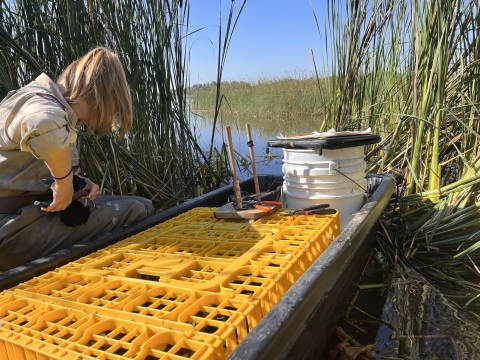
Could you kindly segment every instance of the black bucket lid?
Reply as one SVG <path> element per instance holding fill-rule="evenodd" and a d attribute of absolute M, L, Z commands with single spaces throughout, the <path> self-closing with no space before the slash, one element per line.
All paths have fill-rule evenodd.
<path fill-rule="evenodd" d="M 380 142 L 381 140 L 380 136 L 372 134 L 360 134 L 358 135 L 332 136 L 305 138 L 286 138 L 269 140 L 267 144 L 270 147 L 279 147 L 289 149 L 339 149 L 374 144 Z"/>

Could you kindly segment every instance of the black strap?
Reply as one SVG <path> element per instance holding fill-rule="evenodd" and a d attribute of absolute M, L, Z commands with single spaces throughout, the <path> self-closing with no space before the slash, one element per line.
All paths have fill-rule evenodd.
<path fill-rule="evenodd" d="M 71 167 L 70 171 L 64 176 L 62 177 L 53 177 L 53 179 L 57 180 L 61 180 L 66 178 L 71 174 L 74 169 L 74 167 Z"/>

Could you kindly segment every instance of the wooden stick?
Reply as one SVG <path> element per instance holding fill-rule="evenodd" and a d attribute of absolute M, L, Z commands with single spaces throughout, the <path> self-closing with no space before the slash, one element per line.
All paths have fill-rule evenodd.
<path fill-rule="evenodd" d="M 249 147 L 253 173 L 255 188 L 257 200 L 258 203 L 261 203 L 261 197 L 259 184 L 256 167 L 254 151 L 252 138 L 251 133 L 250 124 L 246 123 L 246 127 L 248 142 Z"/>
<path fill-rule="evenodd" d="M 233 179 L 234 191 L 236 198 L 237 204 L 237 208 L 239 209 L 243 209 L 242 204 L 242 199 L 241 194 L 238 177 L 237 174 L 235 164 L 234 153 L 233 149 L 231 131 L 230 126 L 227 125 L 225 128 L 227 137 L 227 141 L 229 152 L 230 164 L 232 169 Z"/>

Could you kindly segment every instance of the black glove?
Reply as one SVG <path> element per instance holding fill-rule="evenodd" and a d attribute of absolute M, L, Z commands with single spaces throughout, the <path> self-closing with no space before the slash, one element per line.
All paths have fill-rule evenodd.
<path fill-rule="evenodd" d="M 90 209 L 88 206 L 84 206 L 81 202 L 77 201 L 72 201 L 72 203 L 65 209 L 60 212 L 61 217 L 61 221 L 67 226 L 71 227 L 75 227 L 87 223 L 90 213 Z"/>
<path fill-rule="evenodd" d="M 86 187 L 86 183 L 84 179 L 74 174 L 73 179 L 73 184 L 74 192 L 72 202 L 66 209 L 60 211 L 61 221 L 67 226 L 71 227 L 75 227 L 87 223 L 90 213 L 90 208 L 88 205 L 92 201 L 88 199 L 88 192 L 82 190 Z M 54 182 L 54 178 L 43 179 L 43 183 L 51 184 Z M 42 203 L 38 202 L 38 204 L 44 207 L 48 206 L 50 202 L 49 203 L 45 202 Z"/>
<path fill-rule="evenodd" d="M 72 202 L 66 209 L 60 211 L 61 215 L 61 221 L 66 225 L 70 227 L 74 227 L 87 223 L 90 213 L 90 208 L 86 204 L 88 203 L 84 200 L 89 196 L 87 192 L 83 191 L 86 185 L 86 183 L 84 179 L 74 174 L 73 179 L 73 184 L 74 192 Z"/>

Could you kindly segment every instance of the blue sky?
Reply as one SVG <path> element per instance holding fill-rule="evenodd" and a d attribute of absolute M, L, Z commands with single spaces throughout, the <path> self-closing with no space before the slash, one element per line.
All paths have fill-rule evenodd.
<path fill-rule="evenodd" d="M 313 49 L 317 66 L 322 64 L 321 54 L 324 49 L 324 41 L 319 33 L 309 0 L 247 0 L 232 37 L 223 74 L 222 81 L 242 80 L 249 81 L 266 78 L 293 76 L 297 77 L 302 74 L 307 74 L 314 71 L 310 53 Z M 216 80 L 218 47 L 218 38 L 220 19 L 220 10 L 222 10 L 222 30 L 225 31 L 231 0 L 190 0 L 191 9 L 190 16 L 190 31 L 206 27 L 190 37 L 190 79 L 192 84 L 210 82 Z M 326 18 L 328 0 L 311 0 L 322 32 Z M 242 1 L 236 0 L 235 13 L 239 11 Z"/>

